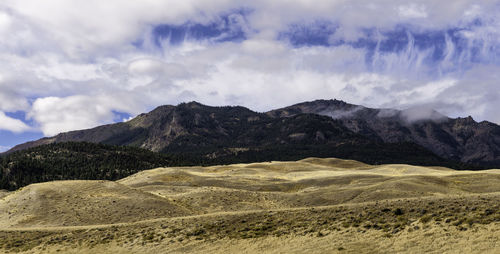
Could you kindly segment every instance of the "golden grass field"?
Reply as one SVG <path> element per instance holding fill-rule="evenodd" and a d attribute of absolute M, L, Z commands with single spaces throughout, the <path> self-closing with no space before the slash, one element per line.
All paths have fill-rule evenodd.
<path fill-rule="evenodd" d="M 144 171 L 118 181 L 62 181 L 34 184 L 13 192 L 0 192 L 0 253 L 289 253 L 500 253 L 500 170 L 472 171 L 455 171 L 447 168 L 400 165 L 369 165 L 350 160 L 310 158 L 295 162 L 274 162 L 205 167 L 158 168 Z"/>

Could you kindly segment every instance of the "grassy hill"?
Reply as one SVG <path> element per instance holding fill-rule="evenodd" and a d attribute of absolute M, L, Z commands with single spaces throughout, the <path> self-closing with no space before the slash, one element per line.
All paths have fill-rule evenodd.
<path fill-rule="evenodd" d="M 298 160 L 309 157 L 336 157 L 348 159 L 353 159 L 372 164 L 403 163 L 416 165 L 437 166 L 444 166 L 459 169 L 475 169 L 472 166 L 445 160 L 418 146 L 411 143 L 388 144 L 365 142 L 354 139 L 351 143 L 334 144 L 326 143 L 313 145 L 301 144 L 289 144 L 244 148 L 220 148 L 216 146 L 201 146 L 188 145 L 189 149 L 175 146 L 160 153 L 129 146 L 119 146 L 81 142 L 68 142 L 43 145 L 12 153 L 0 157 L 0 189 L 13 190 L 34 183 L 58 180 L 116 180 L 144 170 L 158 167 L 175 166 L 212 165 L 257 162 L 280 160 Z"/>
<path fill-rule="evenodd" d="M 270 253 L 498 253 L 500 237 L 500 170 L 470 171 L 459 171 L 441 167 L 427 167 L 398 164 L 372 165 L 350 160 L 309 158 L 298 161 L 281 161 L 203 167 L 199 166 L 158 168 L 142 171 L 117 181 L 57 181 L 33 184 L 11 192 L 3 193 L 0 199 L 0 253 L 225 253 L 229 252 Z"/>

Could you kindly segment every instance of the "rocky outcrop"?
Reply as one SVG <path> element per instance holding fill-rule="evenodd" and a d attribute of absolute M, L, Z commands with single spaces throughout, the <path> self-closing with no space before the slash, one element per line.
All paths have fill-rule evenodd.
<path fill-rule="evenodd" d="M 342 122 L 343 126 L 354 132 L 386 143 L 411 142 L 418 144 L 447 159 L 459 160 L 463 162 L 487 165 L 500 165 L 500 126 L 493 123 L 484 121 L 479 123 L 475 121 L 470 117 L 453 119 L 442 115 L 435 111 L 426 109 L 395 110 L 391 109 L 376 109 L 350 104 L 337 100 L 318 100 L 298 104 L 288 107 L 271 111 L 266 114 L 272 117 L 288 117 L 304 113 L 310 113 L 329 116 Z"/>

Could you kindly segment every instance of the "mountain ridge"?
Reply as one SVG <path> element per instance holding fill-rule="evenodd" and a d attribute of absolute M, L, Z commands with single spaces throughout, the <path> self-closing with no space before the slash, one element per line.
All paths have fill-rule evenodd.
<path fill-rule="evenodd" d="M 368 108 L 334 100 L 317 100 L 315 101 L 301 103 L 268 112 L 268 114 L 288 117 L 303 113 L 311 113 L 323 115 L 339 115 L 338 112 L 325 111 L 325 108 L 332 107 L 350 110 L 350 114 L 337 117 L 345 127 L 354 132 L 388 143 L 403 142 L 403 141 L 412 142 L 422 146 L 442 157 L 469 163 L 476 163 L 486 165 L 500 165 L 500 126 L 487 121 L 477 122 L 470 116 L 463 118 L 449 118 L 433 110 L 424 109 L 424 112 L 411 112 L 411 110 L 379 109 Z M 358 109 L 353 112 L 353 108 Z"/>
<path fill-rule="evenodd" d="M 105 125 L 85 130 L 72 131 L 15 146 L 8 153 L 46 144 L 64 142 L 86 142 L 133 146 L 164 153 L 191 153 L 196 152 L 204 156 L 228 156 L 235 151 L 264 150 L 282 146 L 294 147 L 307 146 L 317 146 L 334 147 L 348 143 L 353 146 L 366 146 L 370 144 L 385 144 L 414 143 L 445 159 L 490 167 L 500 165 L 500 126 L 486 121 L 478 123 L 471 118 L 450 118 L 430 109 L 413 109 L 403 110 L 370 108 L 345 102 L 340 100 L 315 100 L 261 113 L 239 106 L 212 107 L 196 102 L 182 103 L 176 106 L 170 105 L 160 106 L 149 112 L 141 114 L 126 122 Z"/>

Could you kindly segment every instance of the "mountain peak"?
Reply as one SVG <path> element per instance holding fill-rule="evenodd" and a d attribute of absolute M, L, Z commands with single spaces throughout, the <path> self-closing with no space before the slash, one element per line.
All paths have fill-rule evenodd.
<path fill-rule="evenodd" d="M 177 106 L 185 106 L 191 108 L 210 107 L 209 106 L 202 104 L 196 101 L 193 101 L 185 103 L 181 103 Z"/>
<path fill-rule="evenodd" d="M 317 100 L 309 101 L 292 105 L 293 108 L 293 106 L 306 105 L 312 105 L 321 106 L 319 105 L 326 106 L 349 106 L 354 105 L 341 100 L 333 99 L 325 100 L 327 99 L 319 99 Z"/>
<path fill-rule="evenodd" d="M 317 100 L 311 101 L 295 104 L 291 106 L 280 109 L 270 111 L 266 114 L 273 117 L 288 117 L 304 113 L 309 113 L 322 115 L 326 115 L 335 118 L 336 115 L 341 115 L 345 112 L 360 109 L 365 107 L 347 103 L 341 100 L 333 99 L 327 100 L 321 99 Z"/>
<path fill-rule="evenodd" d="M 476 126 L 478 123 L 470 116 L 464 118 L 458 117 L 460 118 L 455 119 L 455 125 L 458 126 L 465 127 L 469 127 Z"/>

